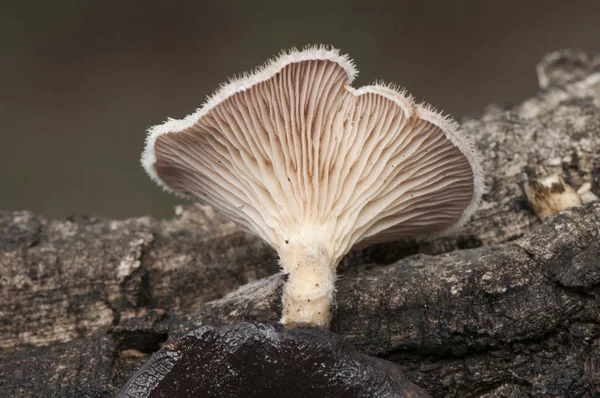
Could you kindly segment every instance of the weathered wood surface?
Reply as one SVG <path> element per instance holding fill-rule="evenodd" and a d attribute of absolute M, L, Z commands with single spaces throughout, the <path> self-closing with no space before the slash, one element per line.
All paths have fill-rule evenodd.
<path fill-rule="evenodd" d="M 600 192 L 600 61 L 573 51 L 549 55 L 537 68 L 543 91 L 513 108 L 488 107 L 478 118 L 462 122 L 466 133 L 473 136 L 483 155 L 488 191 L 472 222 L 452 236 L 429 241 L 383 244 L 349 254 L 342 264 L 332 328 L 362 351 L 404 365 L 410 379 L 436 396 L 479 397 L 563 396 L 589 397 L 600 393 L 600 204 L 594 203 L 561 213 L 540 224 L 525 200 L 522 187 L 527 178 L 557 173 L 576 189 L 590 181 L 594 192 Z M 206 208 L 187 207 L 170 220 L 158 221 L 146 217 L 121 221 L 78 217 L 52 222 L 25 212 L 0 211 L 0 396 L 113 396 L 126 379 L 167 338 L 177 336 L 200 323 L 223 324 L 245 320 L 275 322 L 279 317 L 280 275 L 267 277 L 277 271 L 277 257 L 269 247 Z"/>
<path fill-rule="evenodd" d="M 86 336 L 99 327 L 117 324 L 120 319 L 145 314 L 149 308 L 163 308 L 175 311 L 199 309 L 202 303 L 220 297 L 240 285 L 276 273 L 278 268 L 276 254 L 263 242 L 239 230 L 231 223 L 218 216 L 209 208 L 194 208 L 168 221 L 156 221 L 147 217 L 122 221 L 115 221 L 81 217 L 60 221 L 49 221 L 26 212 L 0 212 L 0 274 L 2 278 L 0 293 L 0 347 L 8 351 L 20 344 L 43 345 Z"/>

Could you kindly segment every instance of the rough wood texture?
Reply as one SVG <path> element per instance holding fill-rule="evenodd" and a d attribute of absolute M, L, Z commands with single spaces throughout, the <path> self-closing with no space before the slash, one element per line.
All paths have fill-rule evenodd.
<path fill-rule="evenodd" d="M 600 192 L 600 62 L 576 51 L 548 55 L 537 69 L 543 91 L 513 108 L 488 107 L 479 118 L 462 123 L 467 133 L 473 135 L 483 154 L 488 191 L 472 222 L 453 236 L 427 241 L 377 245 L 348 255 L 342 264 L 332 328 L 364 352 L 397 362 L 406 368 L 409 378 L 435 396 L 463 397 L 544 396 L 590 397 L 600 393 L 600 206 L 597 202 L 553 216 L 542 225 L 529 208 L 521 189 L 527 178 L 557 173 L 576 189 L 585 182 L 592 182 L 592 192 Z M 84 218 L 49 221 L 26 212 L 0 211 L 0 396 L 113 396 L 130 375 L 166 338 L 178 336 L 200 322 L 222 324 L 245 320 L 276 321 L 279 317 L 280 275 L 259 280 L 277 271 L 277 257 L 266 245 L 205 208 L 188 207 L 168 222 L 147 218 L 119 221 Z M 151 311 L 153 307 L 173 312 Z"/>
<path fill-rule="evenodd" d="M 173 311 L 198 309 L 204 302 L 220 297 L 240 285 L 278 272 L 276 255 L 260 240 L 236 229 L 234 224 L 217 215 L 209 208 L 194 208 L 192 212 L 181 212 L 171 220 L 160 222 L 147 217 L 122 221 L 117 221 L 80 217 L 59 221 L 49 221 L 26 212 L 0 212 L 0 347 L 8 351 L 20 344 L 42 345 L 88 335 L 98 327 L 117 324 L 121 318 L 145 314 L 149 308 L 162 308 Z"/>

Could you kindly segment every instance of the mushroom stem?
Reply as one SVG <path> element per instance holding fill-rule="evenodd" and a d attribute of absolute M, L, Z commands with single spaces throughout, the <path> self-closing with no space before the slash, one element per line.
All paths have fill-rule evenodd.
<path fill-rule="evenodd" d="M 283 306 L 281 323 L 288 328 L 300 326 L 310 326 L 328 329 L 330 321 L 330 305 L 333 299 L 336 265 L 324 248 L 315 249 L 313 245 L 292 245 L 281 253 L 281 263 L 283 270 L 287 275 L 287 280 L 284 286 L 282 298 Z"/>

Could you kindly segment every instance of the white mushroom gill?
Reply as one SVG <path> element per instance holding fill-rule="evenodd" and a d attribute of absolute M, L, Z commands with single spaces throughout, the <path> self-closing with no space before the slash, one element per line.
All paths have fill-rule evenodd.
<path fill-rule="evenodd" d="M 481 197 L 483 182 L 477 155 L 469 140 L 460 135 L 457 124 L 425 106 L 417 104 L 403 92 L 382 84 L 355 89 L 350 86 L 356 71 L 351 61 L 336 50 L 314 47 L 283 54 L 255 72 L 225 85 L 198 111 L 182 120 L 171 120 L 150 130 L 142 162 L 149 175 L 167 190 L 208 204 L 267 241 L 278 251 L 283 271 L 289 275 L 283 291 L 283 323 L 289 327 L 300 325 L 328 327 L 334 290 L 335 270 L 342 257 L 355 245 L 402 239 L 406 237 L 438 235 L 462 224 L 474 211 Z"/>

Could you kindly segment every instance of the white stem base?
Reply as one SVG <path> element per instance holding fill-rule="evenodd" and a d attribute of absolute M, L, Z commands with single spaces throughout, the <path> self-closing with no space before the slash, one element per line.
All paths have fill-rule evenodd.
<path fill-rule="evenodd" d="M 310 326 L 324 328 L 328 328 L 330 321 L 330 306 L 333 299 L 335 276 L 335 266 L 324 251 L 314 250 L 308 250 L 303 246 L 297 246 L 280 254 L 284 272 L 288 273 L 288 280 L 284 286 L 282 299 L 283 307 L 281 323 L 290 328 L 301 326 Z"/>

